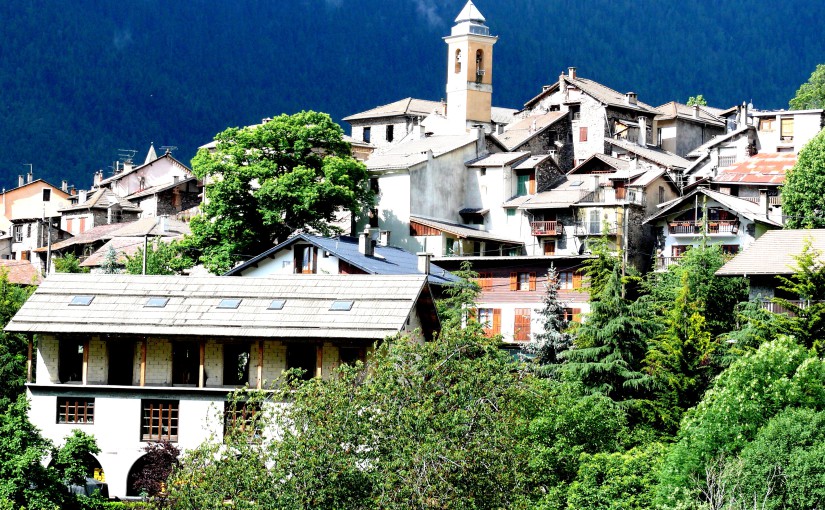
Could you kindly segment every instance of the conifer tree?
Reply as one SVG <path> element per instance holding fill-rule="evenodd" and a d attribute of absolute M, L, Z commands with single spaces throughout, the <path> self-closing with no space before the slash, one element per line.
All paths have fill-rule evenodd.
<path fill-rule="evenodd" d="M 108 250 L 101 265 L 101 268 L 104 274 L 115 274 L 120 272 L 118 267 L 117 256 L 116 250 L 110 245 Z"/>
<path fill-rule="evenodd" d="M 541 331 L 535 334 L 533 340 L 524 349 L 529 353 L 535 355 L 535 361 L 541 365 L 555 364 L 560 363 L 559 353 L 569 349 L 572 345 L 571 337 L 567 330 L 569 323 L 565 316 L 565 303 L 558 300 L 558 293 L 560 285 L 558 273 L 552 264 L 547 272 L 547 278 L 545 284 L 545 293 L 543 297 L 543 307 L 539 313 L 542 326 Z"/>

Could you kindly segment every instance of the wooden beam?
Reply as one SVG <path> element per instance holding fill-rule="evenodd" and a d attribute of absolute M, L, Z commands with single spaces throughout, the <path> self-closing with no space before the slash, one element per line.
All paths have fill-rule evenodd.
<path fill-rule="evenodd" d="M 145 386 L 146 376 L 146 370 L 147 348 L 147 340 L 148 339 L 144 338 L 141 343 L 141 352 L 140 375 L 140 385 L 141 387 Z"/>
<path fill-rule="evenodd" d="M 26 378 L 27 383 L 32 383 L 33 367 L 33 338 L 30 334 L 28 337 L 27 366 L 26 364 L 27 372 L 27 380 Z"/>
<path fill-rule="evenodd" d="M 316 372 L 315 377 L 319 378 L 323 378 L 323 344 L 318 344 L 316 348 Z"/>
<path fill-rule="evenodd" d="M 90 344 L 89 340 L 84 340 L 83 345 L 83 350 L 82 373 L 82 384 L 87 386 L 88 376 L 89 349 L 89 344 Z"/>
<path fill-rule="evenodd" d="M 258 350 L 257 376 L 256 389 L 262 389 L 263 370 L 264 356 L 264 344 L 262 340 L 259 340 L 257 344 Z"/>
<path fill-rule="evenodd" d="M 199 364 L 198 387 L 200 388 L 204 387 L 205 377 L 205 370 L 204 366 L 205 362 L 205 341 L 201 340 L 199 343 Z"/>

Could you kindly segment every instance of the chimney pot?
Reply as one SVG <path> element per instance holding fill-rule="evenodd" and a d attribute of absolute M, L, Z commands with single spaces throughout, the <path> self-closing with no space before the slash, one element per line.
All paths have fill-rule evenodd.
<path fill-rule="evenodd" d="M 417 252 L 418 260 L 418 271 L 423 274 L 428 275 L 430 274 L 430 261 L 432 254 L 425 252 Z"/>
<path fill-rule="evenodd" d="M 696 119 L 700 118 L 699 117 L 699 111 L 700 109 L 698 104 L 693 106 L 693 117 Z"/>
<path fill-rule="evenodd" d="M 27 182 L 29 183 L 33 182 L 33 173 L 31 172 L 30 171 L 27 175 Z"/>
<path fill-rule="evenodd" d="M 61 185 L 61 190 L 64 192 L 68 192 L 68 183 L 66 180 L 62 180 Z"/>
<path fill-rule="evenodd" d="M 576 79 L 577 78 L 576 67 L 568 67 L 568 74 L 569 78 L 574 79 Z"/>
<path fill-rule="evenodd" d="M 24 177 L 23 175 L 18 175 L 18 186 L 22 186 L 25 184 Z"/>
<path fill-rule="evenodd" d="M 637 103 L 637 96 L 635 92 L 627 92 L 625 95 L 625 100 L 626 104 L 632 105 L 636 105 Z"/>
<path fill-rule="evenodd" d="M 79 193 L 79 198 L 78 203 L 81 204 L 85 203 L 87 200 L 87 191 L 85 190 L 80 190 Z"/>

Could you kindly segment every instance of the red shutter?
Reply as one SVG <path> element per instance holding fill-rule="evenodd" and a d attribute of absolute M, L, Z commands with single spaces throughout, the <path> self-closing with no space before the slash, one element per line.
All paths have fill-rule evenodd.
<path fill-rule="evenodd" d="M 536 273 L 532 271 L 529 275 L 529 290 L 531 291 L 535 291 L 536 289 Z"/>
<path fill-rule="evenodd" d="M 518 289 L 518 273 L 512 272 L 510 274 L 510 291 L 517 291 Z"/>
<path fill-rule="evenodd" d="M 580 127 L 580 141 L 582 142 L 586 142 L 588 138 L 588 128 L 586 127 Z"/>
<path fill-rule="evenodd" d="M 73 220 L 71 219 L 67 219 L 66 222 L 66 231 L 72 233 L 72 224 Z"/>
<path fill-rule="evenodd" d="M 84 233 L 86 229 L 85 226 L 86 219 L 85 217 L 81 217 L 79 220 L 79 232 L 77 233 L 81 234 Z"/>
<path fill-rule="evenodd" d="M 513 337 L 514 341 L 525 342 L 530 340 L 530 308 L 515 308 L 514 333 Z"/>

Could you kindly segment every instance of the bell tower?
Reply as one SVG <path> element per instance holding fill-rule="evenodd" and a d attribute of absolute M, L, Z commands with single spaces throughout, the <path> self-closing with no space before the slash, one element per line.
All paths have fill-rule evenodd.
<path fill-rule="evenodd" d="M 498 37 L 490 35 L 490 30 L 485 24 L 485 18 L 470 0 L 456 18 L 450 35 L 443 38 L 448 46 L 447 83 L 446 87 L 447 103 L 447 118 L 452 130 L 463 133 L 474 124 L 491 124 L 492 74 L 492 49 Z"/>

